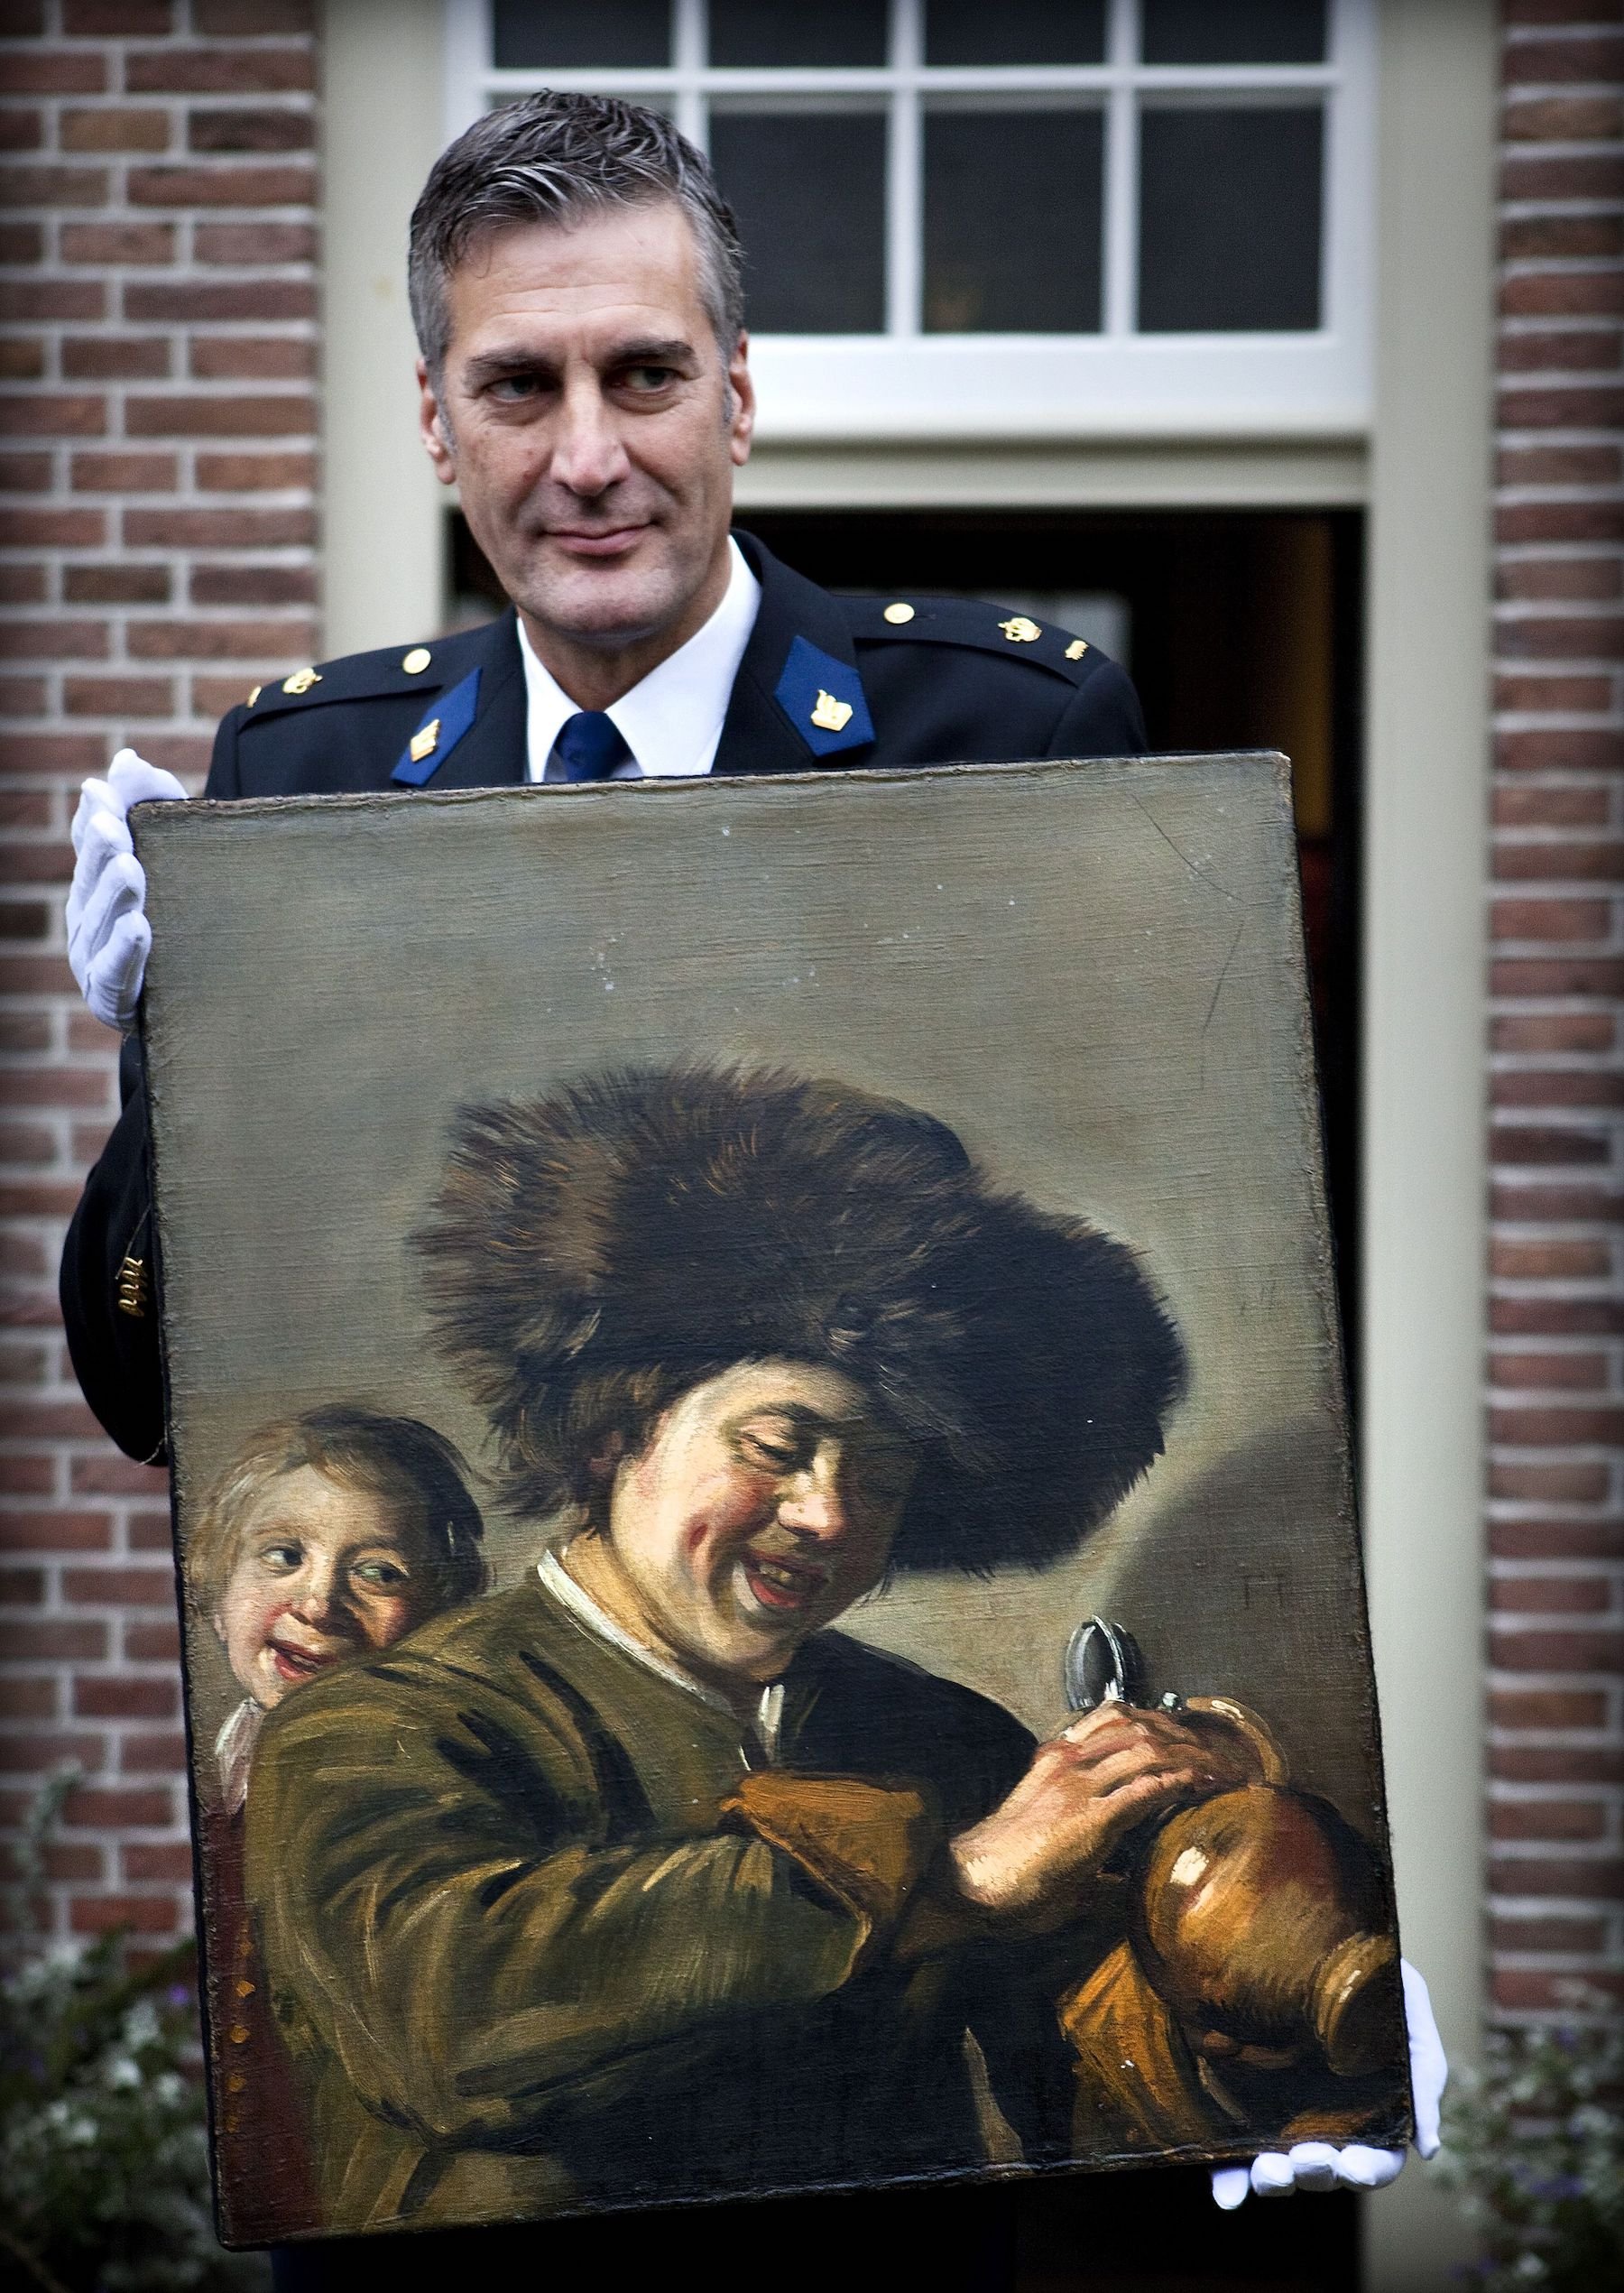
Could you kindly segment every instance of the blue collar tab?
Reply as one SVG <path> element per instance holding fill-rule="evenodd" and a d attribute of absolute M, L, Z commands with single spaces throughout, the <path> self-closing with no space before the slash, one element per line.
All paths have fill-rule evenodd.
<path fill-rule="evenodd" d="M 835 658 L 797 635 L 775 691 L 775 698 L 800 737 L 819 759 L 872 744 L 876 737 L 857 668 Z"/>
<path fill-rule="evenodd" d="M 432 702 L 391 775 L 392 782 L 408 787 L 423 787 L 433 776 L 473 724 L 477 708 L 481 670 L 476 667 L 469 675 Z"/>

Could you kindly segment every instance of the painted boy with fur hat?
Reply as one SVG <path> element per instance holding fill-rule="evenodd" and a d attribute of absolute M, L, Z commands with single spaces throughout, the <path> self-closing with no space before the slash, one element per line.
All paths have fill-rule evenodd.
<path fill-rule="evenodd" d="M 1042 1565 L 1075 1548 L 1157 1456 L 1184 1372 L 1179 1339 L 1141 1268 L 1120 1242 L 995 1188 L 942 1123 L 837 1083 L 701 1068 L 629 1072 L 464 1114 L 421 1248 L 440 1339 L 492 1420 L 511 1507 L 553 1539 L 528 1580 L 308 1687 L 266 1724 L 251 1810 L 250 1878 L 280 2011 L 312 2096 L 325 2227 L 352 2232 L 853 2182 L 983 2164 L 1012 2133 L 1032 2159 L 1068 2153 L 1074 2083 L 1053 2002 L 1092 1948 L 1112 1845 L 1158 1808 L 1235 1779 L 1171 1715 L 1103 1708 L 1040 1747 L 998 1706 L 830 1629 L 892 1571 Z"/>

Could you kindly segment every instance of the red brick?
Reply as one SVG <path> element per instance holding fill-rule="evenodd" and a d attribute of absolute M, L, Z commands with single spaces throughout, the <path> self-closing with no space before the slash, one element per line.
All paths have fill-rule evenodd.
<path fill-rule="evenodd" d="M 1513 600 L 1610 602 L 1620 595 L 1624 568 L 1615 555 L 1514 559 L 1502 562 L 1497 579 L 1497 596 Z"/>
<path fill-rule="evenodd" d="M 286 665 L 298 666 L 285 654 L 277 657 L 268 656 L 261 665 L 266 673 L 248 680 L 240 672 L 228 677 L 193 676 L 190 687 L 190 713 L 195 717 L 217 721 L 230 708 L 245 701 L 253 682 L 262 682 L 286 673 Z"/>
<path fill-rule="evenodd" d="M 1624 616 L 1568 614 L 1560 615 L 1508 616 L 1497 622 L 1497 650 L 1504 654 L 1559 658 L 1591 657 L 1624 659 Z M 1554 743 L 1574 736 L 1555 734 L 1513 735 L 1514 741 Z M 1607 735 L 1585 734 L 1578 737 L 1594 742 L 1607 739 Z M 1620 749 L 1620 735 L 1612 735 L 1614 760 Z"/>
<path fill-rule="evenodd" d="M 108 633 L 105 623 L 84 620 L 45 621 L 12 617 L 0 630 L 0 656 L 16 659 L 104 659 L 108 652 Z"/>
<path fill-rule="evenodd" d="M 173 1679 L 140 1674 L 98 1674 L 95 1671 L 80 1671 L 73 1684 L 73 1709 L 82 1720 L 171 1720 L 181 1706 L 181 1683 Z"/>
<path fill-rule="evenodd" d="M 227 48 L 169 46 L 130 53 L 125 61 L 125 86 L 132 93 L 217 93 L 235 94 L 309 91 L 314 86 L 313 58 L 308 44 L 272 47 Z"/>
<path fill-rule="evenodd" d="M 1502 785 L 1495 791 L 1494 820 L 1501 828 L 1579 828 L 1604 826 L 1610 817 L 1610 802 L 1606 788 L 1579 786 L 1552 787 Z"/>
<path fill-rule="evenodd" d="M 1496 537 L 1501 542 L 1512 545 L 1534 542 L 1614 542 L 1624 539 L 1624 503 L 1601 499 L 1518 503 L 1501 507 L 1496 518 Z"/>
<path fill-rule="evenodd" d="M 43 141 L 43 115 L 37 109 L 26 109 L 14 105 L 0 111 L 0 151 L 32 151 L 40 149 Z"/>
<path fill-rule="evenodd" d="M 82 1512 L 53 1508 L 25 1512 L 14 1509 L 0 1521 L 0 1539 L 10 1551 L 60 1552 L 111 1549 L 113 1533 L 111 1517 L 106 1513 Z"/>
<path fill-rule="evenodd" d="M 70 36 L 95 38 L 143 37 L 166 34 L 173 29 L 172 0 L 63 0 L 62 29 Z"/>
<path fill-rule="evenodd" d="M 161 1623 L 126 1624 L 123 1630 L 124 1652 L 126 1662 L 179 1661 L 180 1647 L 179 1624 L 171 1620 Z"/>
<path fill-rule="evenodd" d="M 1496 942 L 1604 942 L 1610 935 L 1611 911 L 1610 903 L 1600 899 L 1501 899 L 1492 902 L 1491 925 Z"/>
<path fill-rule="evenodd" d="M 120 1773 L 134 1775 L 184 1774 L 187 1766 L 184 1734 L 178 1731 L 161 1732 L 132 1732 L 121 1739 L 117 1766 Z"/>
<path fill-rule="evenodd" d="M 1497 1669 L 1512 1671 L 1615 1673 L 1624 1665 L 1624 1632 L 1574 1628 L 1567 1630 L 1531 1630 L 1492 1633 L 1490 1660 Z"/>
<path fill-rule="evenodd" d="M 307 623 L 268 624 L 255 621 L 133 622 L 125 633 L 131 656 L 140 660 L 208 659 L 242 659 L 252 662 L 289 651 L 303 651 L 307 658 L 314 649 L 312 628 Z"/>
<path fill-rule="evenodd" d="M 1490 1697 L 1490 1724 L 1499 1728 L 1547 1732 L 1595 1732 L 1606 1726 L 1608 1701 L 1601 1692 L 1564 1688 L 1545 1690 L 1494 1690 Z"/>
<path fill-rule="evenodd" d="M 189 1887 L 193 1874 L 192 1852 L 189 1844 L 181 1842 L 120 1843 L 120 1867 L 126 1882 L 165 1882 Z"/>
<path fill-rule="evenodd" d="M 1496 1952 L 1511 1955 L 1601 1956 L 1606 1948 L 1607 1927 L 1598 1919 L 1532 1916 L 1499 1918 L 1491 1923 L 1491 1942 Z"/>
<path fill-rule="evenodd" d="M 179 479 L 179 466 L 175 454 L 150 451 L 135 453 L 78 453 L 71 459 L 70 478 L 73 490 L 80 492 L 138 493 L 175 491 Z"/>
<path fill-rule="evenodd" d="M 18 718 L 36 717 L 43 714 L 47 706 L 49 689 L 44 680 L 0 676 L 0 717 Z"/>
<path fill-rule="evenodd" d="M 45 566 L 14 564 L 0 567 L 0 604 L 44 604 L 47 600 L 48 587 Z"/>
<path fill-rule="evenodd" d="M 1570 957 L 1562 959 L 1516 958 L 1496 962 L 1490 968 L 1490 990 L 1494 996 L 1532 998 L 1592 995 L 1614 997 L 1624 992 L 1624 965 L 1612 958 Z"/>
<path fill-rule="evenodd" d="M 1615 328 L 1571 328 L 1527 332 L 1503 330 L 1498 347 L 1498 362 L 1501 374 L 1539 372 L 1551 374 L 1615 373 L 1624 362 L 1624 339 Z"/>
<path fill-rule="evenodd" d="M 62 1573 L 63 1597 L 73 1604 L 168 1609 L 175 1600 L 175 1583 L 171 1570 L 153 1567 L 66 1567 Z"/>
<path fill-rule="evenodd" d="M 62 149 L 75 152 L 117 151 L 164 152 L 170 144 L 170 117 L 166 111 L 149 107 L 109 106 L 82 109 L 65 106 L 60 117 L 59 138 Z"/>
<path fill-rule="evenodd" d="M 49 1677 L 32 1678 L 0 1674 L 0 1716 L 9 1721 L 48 1719 L 56 1716 L 58 1701 L 56 1679 Z"/>
<path fill-rule="evenodd" d="M 315 347 L 312 341 L 295 337 L 226 337 L 195 338 L 190 347 L 189 371 L 197 379 L 304 380 L 315 372 Z"/>
<path fill-rule="evenodd" d="M 161 337 L 66 337 L 61 344 L 62 373 L 67 379 L 164 379 L 171 373 L 171 348 L 168 339 Z"/>
<path fill-rule="evenodd" d="M 189 599 L 194 606 L 314 604 L 317 600 L 315 569 L 304 566 L 247 565 L 207 565 L 194 568 L 190 577 Z"/>
<path fill-rule="evenodd" d="M 1501 1463 L 1490 1466 L 1489 1493 L 1491 1497 L 1512 1502 L 1595 1503 L 1605 1502 L 1610 1493 L 1610 1476 L 1605 1464 L 1533 1465 L 1520 1462 L 1515 1465 Z"/>
<path fill-rule="evenodd" d="M 109 178 L 106 169 L 64 166 L 16 164 L 0 167 L 0 205 L 24 208 L 100 207 L 108 203 Z"/>
<path fill-rule="evenodd" d="M 123 516 L 123 537 L 126 546 L 186 549 L 257 549 L 312 544 L 317 537 L 314 513 L 305 508 L 130 509 Z"/>
<path fill-rule="evenodd" d="M 174 262 L 177 244 L 176 227 L 172 224 L 145 221 L 139 223 L 63 225 L 60 236 L 60 252 L 63 262 L 104 266 L 163 266 Z"/>
<path fill-rule="evenodd" d="M 100 1621 L 40 1619 L 24 1623 L 0 1623 L 0 1663 L 31 1664 L 105 1660 L 107 1652 L 107 1627 Z"/>
<path fill-rule="evenodd" d="M 171 1525 L 167 1513 L 132 1511 L 126 1521 L 127 1546 L 131 1551 L 171 1551 Z"/>
<path fill-rule="evenodd" d="M 1616 199 L 1624 195 L 1624 155 L 1617 152 L 1597 152 L 1535 155 L 1518 152 L 1506 157 L 1500 178 L 1502 198 L 1509 201 Z"/>
<path fill-rule="evenodd" d="M 1624 1749 L 1564 1745 L 1561 1746 L 1499 1746 L 1491 1753 L 1491 1771 L 1498 1780 L 1528 1783 L 1564 1783 L 1607 1786 L 1624 1784 Z"/>
<path fill-rule="evenodd" d="M 108 1450 L 105 1454 L 72 1460 L 69 1481 L 74 1494 L 133 1495 L 148 1500 L 166 1493 L 169 1477 L 162 1468 L 144 1465 L 116 1455 Z"/>
<path fill-rule="evenodd" d="M 1512 274 L 1502 281 L 1499 300 L 1499 311 L 1507 317 L 1615 316 L 1624 310 L 1624 276 L 1612 269 L 1583 272 L 1550 271 Z"/>
<path fill-rule="evenodd" d="M 199 492 L 230 493 L 281 491 L 314 487 L 317 473 L 315 456 L 308 453 L 260 453 L 211 454 L 200 451 L 197 457 L 196 479 Z"/>
<path fill-rule="evenodd" d="M 1490 1526 L 1490 1550 L 1497 1557 L 1510 1558 L 1624 1558 L 1624 1521 L 1599 1521 L 1557 1518 L 1496 1521 Z"/>
<path fill-rule="evenodd" d="M 53 482 L 51 458 L 47 453 L 0 452 L 0 489 L 9 492 L 48 492 Z"/>
<path fill-rule="evenodd" d="M 1541 1071 L 1516 1071 L 1499 1074 L 1493 1080 L 1490 1096 L 1494 1105 L 1503 1107 L 1526 1107 L 1546 1110 L 1561 1107 L 1596 1109 L 1624 1105 L 1624 1072 L 1608 1072 L 1598 1068 Z"/>
<path fill-rule="evenodd" d="M 1616 258 L 1624 249 L 1624 228 L 1617 213 L 1549 213 L 1515 216 L 1507 219 L 1500 232 L 1500 254 L 1505 261 L 1557 259 Z"/>
<path fill-rule="evenodd" d="M 1624 475 L 1624 453 L 1614 445 L 1588 442 L 1581 444 L 1540 444 L 1502 448 L 1497 458 L 1496 482 L 1504 486 L 1606 486 L 1618 485 Z"/>
<path fill-rule="evenodd" d="M 1496 1164 L 1605 1163 L 1610 1157 L 1606 1135 L 1577 1128 L 1551 1128 L 1529 1124 L 1498 1127 L 1490 1136 L 1491 1159 Z"/>
<path fill-rule="evenodd" d="M 1503 734 L 1496 742 L 1497 761 L 1502 769 L 1516 771 L 1616 771 L 1624 758 L 1624 735 L 1610 730 L 1554 728 Z M 1575 616 L 1541 625 L 1576 636 L 1581 624 Z M 1575 642 L 1568 649 L 1576 653 L 1595 649 L 1591 645 Z"/>
<path fill-rule="evenodd" d="M 0 432 L 60 437 L 99 435 L 106 429 L 106 402 L 101 395 L 63 393 L 48 394 L 14 394 L 0 399 Z"/>
<path fill-rule="evenodd" d="M 106 60 L 102 54 L 84 50 L 27 50 L 14 47 L 6 52 L 4 69 L 6 87 L 11 94 L 92 94 L 101 91 L 106 85 Z"/>
<path fill-rule="evenodd" d="M 1604 1615 L 1611 1604 L 1611 1588 L 1605 1575 L 1592 1574 L 1544 1577 L 1519 1576 L 1497 1579 L 1490 1588 L 1490 1607 L 1495 1613 L 1514 1615 Z"/>
<path fill-rule="evenodd" d="M 1494 874 L 1499 880 L 1548 880 L 1613 882 L 1624 881 L 1624 845 L 1565 839 L 1522 843 L 1501 841 L 1494 851 Z"/>
<path fill-rule="evenodd" d="M 166 564 L 142 564 L 125 560 L 113 565 L 69 565 L 63 569 L 63 591 L 66 603 L 168 603 L 171 592 L 171 569 Z"/>
<path fill-rule="evenodd" d="M 1491 1892 L 1504 1897 L 1563 1898 L 1593 1901 L 1615 1900 L 1624 1890 L 1624 1860 L 1568 1856 L 1560 1858 L 1509 1857 L 1496 1860 L 1490 1866 L 1490 1882 Z"/>
<path fill-rule="evenodd" d="M 174 689 L 169 679 L 133 677 L 128 674 L 103 679 L 69 678 L 64 682 L 63 703 L 65 713 L 70 717 L 167 718 L 174 714 Z"/>
<path fill-rule="evenodd" d="M 1573 1976 L 1566 1972 L 1502 1969 L 1495 1970 L 1490 1983 L 1493 2004 L 1509 2012 L 1536 2012 L 1547 2016 L 1571 2016 L 1573 2005 L 1570 1993 Z M 1624 1979 L 1603 1969 L 1587 1969 L 1583 1977 L 1588 1988 L 1616 1999 L 1624 1997 Z"/>
<path fill-rule="evenodd" d="M 0 1457 L 0 1489 L 14 1494 L 51 1495 L 56 1486 L 55 1461 L 47 1452 L 14 1454 Z"/>
<path fill-rule="evenodd" d="M 1491 1354 L 1490 1364 L 1490 1384 L 1499 1392 L 1555 1391 L 1601 1392 L 1606 1390 L 1610 1365 L 1607 1355 L 1597 1353 L 1555 1352 L 1540 1353 L 1499 1351 Z"/>
<path fill-rule="evenodd" d="M 150 1787 L 145 1789 L 92 1787 L 73 1790 L 63 1808 L 62 1821 L 69 1828 L 110 1831 L 130 1828 L 167 1828 L 173 1820 L 173 1800 L 170 1789 Z"/>
<path fill-rule="evenodd" d="M 97 1935 L 118 1929 L 147 1934 L 169 1935 L 176 1927 L 176 1905 L 169 1895 L 116 1894 L 76 1897 L 69 1905 L 69 1921 L 71 1931 L 78 1935 Z"/>
<path fill-rule="evenodd" d="M 1496 1296 L 1490 1305 L 1490 1324 L 1492 1334 L 1503 1336 L 1592 1338 L 1624 1335 L 1624 1303 L 1610 1297 L 1575 1298 L 1555 1292 L 1518 1297 Z"/>
<path fill-rule="evenodd" d="M 197 31 L 216 38 L 256 37 L 311 31 L 314 24 L 314 9 L 310 0 L 194 0 L 193 22 Z"/>
<path fill-rule="evenodd" d="M 1598 31 L 1578 37 L 1535 38 L 1506 44 L 1503 76 L 1509 85 L 1615 84 L 1624 76 L 1624 39 L 1610 32 Z M 1539 141 L 1582 141 L 1592 134 L 1617 137 L 1624 129 L 1619 105 L 1592 97 L 1564 99 L 1536 99 L 1550 106 L 1555 117 L 1540 133 Z M 1576 115 L 1590 105 L 1610 124 L 1587 128 L 1579 125 Z M 1518 132 L 1511 123 L 1518 110 L 1533 107 L 1512 103 L 1507 107 L 1507 133 Z"/>
<path fill-rule="evenodd" d="M 74 280 L 12 280 L 0 284 L 0 319 L 8 322 L 53 320 L 94 320 L 104 317 L 106 301 L 106 289 L 100 282 Z"/>
<path fill-rule="evenodd" d="M 123 297 L 125 317 L 134 323 L 188 324 L 242 320 L 263 322 L 313 319 L 317 313 L 314 283 L 301 280 L 260 279 L 244 282 L 171 282 L 161 285 L 125 285 Z"/>
<path fill-rule="evenodd" d="M 249 224 L 198 222 L 193 228 L 193 256 L 198 264 L 254 267 L 315 262 L 319 245 L 314 225 L 280 221 L 256 221 Z"/>
<path fill-rule="evenodd" d="M 290 393 L 269 395 L 243 394 L 140 397 L 130 400 L 125 408 L 125 430 L 133 437 L 197 437 L 279 436 L 313 433 L 318 424 L 315 402 L 305 394 Z"/>
<path fill-rule="evenodd" d="M 224 164 L 219 166 L 132 166 L 128 171 L 126 196 L 133 206 L 185 208 L 309 206 L 315 201 L 316 177 L 309 168 Z"/>
<path fill-rule="evenodd" d="M 259 153 L 311 150 L 314 143 L 314 121 L 307 106 L 266 106 L 251 108 L 223 107 L 194 108 L 188 116 L 189 149 L 197 153 Z"/>
<path fill-rule="evenodd" d="M 9 548 L 30 547 L 68 549 L 102 546 L 106 539 L 106 521 L 104 512 L 89 509 L 31 508 L 0 510 L 0 544 Z"/>
<path fill-rule="evenodd" d="M 47 365 L 44 339 L 11 334 L 0 337 L 0 381 L 39 381 L 45 377 Z"/>
<path fill-rule="evenodd" d="M 12 1731 L 0 1734 L 0 1771 L 13 1775 L 28 1772 L 42 1773 L 70 1761 L 92 1774 L 106 1765 L 106 1739 L 101 1735 L 66 1730 L 37 1730 L 25 1733 Z"/>

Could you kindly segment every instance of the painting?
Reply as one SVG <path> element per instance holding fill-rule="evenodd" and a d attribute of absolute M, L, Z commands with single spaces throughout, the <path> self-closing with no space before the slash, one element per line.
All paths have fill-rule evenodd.
<path fill-rule="evenodd" d="M 1395 1931 L 1284 759 L 1228 756 L 143 808 L 134 818 L 155 933 L 143 1013 L 200 1885 L 216 2184 L 228 2243 L 517 2220 L 915 2180 L 1239 2159 L 1300 2139 L 1402 2143 L 1410 2120 Z"/>

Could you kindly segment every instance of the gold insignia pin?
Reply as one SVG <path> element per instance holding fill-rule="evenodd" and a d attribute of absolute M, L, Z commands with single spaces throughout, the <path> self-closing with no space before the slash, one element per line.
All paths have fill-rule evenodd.
<path fill-rule="evenodd" d="M 437 717 L 413 735 L 409 744 L 409 754 L 412 763 L 420 763 L 434 753 L 438 744 L 440 729 L 440 721 Z"/>
<path fill-rule="evenodd" d="M 404 672 L 412 675 L 420 674 L 430 665 L 432 656 L 429 649 L 419 646 L 408 652 L 401 664 Z"/>
<path fill-rule="evenodd" d="M 297 697 L 304 694 L 321 680 L 319 674 L 309 665 L 295 672 L 283 680 L 281 689 L 284 693 Z"/>
<path fill-rule="evenodd" d="M 247 697 L 247 705 L 251 707 L 255 704 L 263 689 L 261 685 L 255 684 L 251 689 Z"/>
<path fill-rule="evenodd" d="M 854 714 L 853 705 L 840 700 L 826 690 L 819 689 L 817 702 L 810 714 L 810 722 L 817 729 L 836 733 L 844 730 Z"/>
<path fill-rule="evenodd" d="M 1065 658 L 1073 661 L 1080 660 L 1089 649 L 1086 642 L 1079 638 L 1072 641 L 1065 649 Z"/>
<path fill-rule="evenodd" d="M 119 1267 L 116 1284 L 116 1304 L 121 1312 L 134 1318 L 144 1318 L 149 1297 L 146 1268 L 143 1259 L 132 1254 L 125 1256 Z"/>
<path fill-rule="evenodd" d="M 889 624 L 900 625 L 908 624 L 915 617 L 915 607 L 905 602 L 898 601 L 888 605 L 883 610 L 882 617 Z"/>
<path fill-rule="evenodd" d="M 1042 633 L 1038 625 L 1025 615 L 1014 615 L 998 624 L 1001 632 L 1010 643 L 1029 643 L 1038 639 Z"/>

